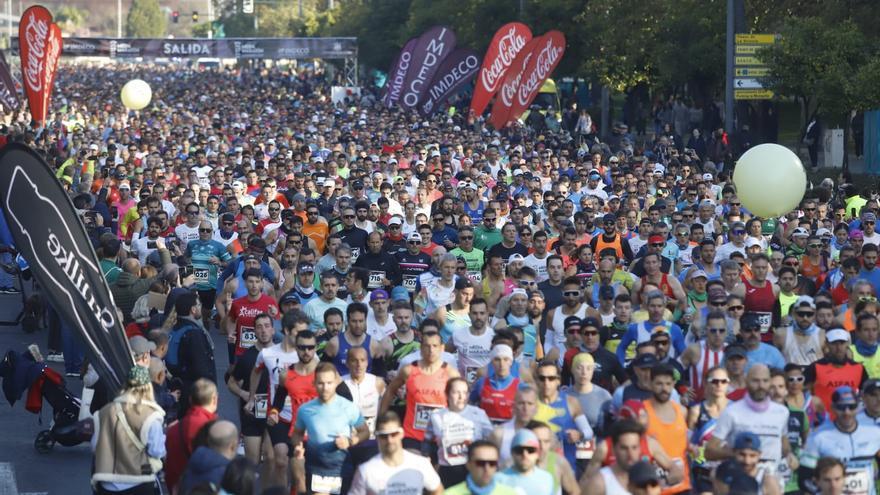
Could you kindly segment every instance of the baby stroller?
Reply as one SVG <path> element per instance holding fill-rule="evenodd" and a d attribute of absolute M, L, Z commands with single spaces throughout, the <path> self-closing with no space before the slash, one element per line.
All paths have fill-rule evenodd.
<path fill-rule="evenodd" d="M 90 418 L 79 422 L 80 400 L 64 387 L 64 378 L 45 363 L 36 345 L 28 347 L 28 352 L 20 353 L 12 350 L 8 351 L 0 365 L 0 376 L 3 380 L 2 388 L 7 401 L 12 405 L 21 398 L 26 389 L 27 393 L 25 408 L 36 415 L 41 412 L 44 398 L 52 408 L 52 419 L 49 429 L 39 432 L 34 443 L 35 449 L 42 454 L 50 453 L 56 443 L 68 447 L 77 445 L 90 440 L 95 425 Z"/>

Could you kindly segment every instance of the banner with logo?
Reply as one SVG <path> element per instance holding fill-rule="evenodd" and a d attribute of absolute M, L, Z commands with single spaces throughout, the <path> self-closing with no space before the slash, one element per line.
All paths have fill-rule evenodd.
<path fill-rule="evenodd" d="M 444 59 L 455 49 L 456 41 L 456 34 L 446 26 L 434 26 L 420 36 L 413 50 L 411 65 L 406 75 L 400 100 L 400 104 L 403 108 L 412 110 L 416 108 L 426 93 L 428 86 L 433 79 Z"/>
<path fill-rule="evenodd" d="M 403 47 L 397 57 L 388 74 L 385 93 L 383 97 L 383 102 L 386 107 L 390 108 L 395 105 L 398 101 L 402 92 L 404 82 L 406 78 L 411 62 L 413 51 L 418 40 L 418 37 L 413 37 Z"/>
<path fill-rule="evenodd" d="M 536 97 L 542 85 L 550 76 L 564 55 L 566 43 L 564 35 L 560 32 L 553 30 L 542 36 L 542 41 L 533 48 L 533 53 L 524 70 L 507 118 L 508 122 L 518 119 Z"/>
<path fill-rule="evenodd" d="M 10 113 L 20 108 L 20 97 L 16 87 L 16 82 L 11 73 L 11 70 L 9 66 L 4 53 L 0 50 L 0 103 Z"/>
<path fill-rule="evenodd" d="M 22 144 L 12 142 L 0 150 L 0 204 L 17 249 L 29 263 L 32 274 L 55 309 L 80 334 L 90 360 L 105 383 L 114 391 L 119 389 L 133 363 L 129 346 L 115 305 L 86 231 L 69 198 L 47 164 L 34 151 Z"/>
<path fill-rule="evenodd" d="M 33 121 L 41 122 L 45 121 L 57 66 L 57 62 L 62 50 L 61 32 L 57 25 L 52 24 L 52 14 L 44 7 L 37 5 L 28 8 L 22 15 L 19 28 L 19 49 L 21 61 L 23 83 Z"/>
<path fill-rule="evenodd" d="M 420 113 L 424 116 L 428 116 L 434 112 L 451 96 L 471 81 L 479 69 L 480 65 L 480 57 L 474 50 L 467 48 L 458 48 L 447 56 L 436 73 L 423 98 L 418 108 Z"/>
<path fill-rule="evenodd" d="M 518 22 L 512 22 L 503 26 L 496 32 L 487 49 L 474 90 L 470 108 L 474 115 L 479 116 L 484 112 L 491 98 L 497 91 L 505 76 L 519 53 L 533 37 L 530 27 Z"/>
<path fill-rule="evenodd" d="M 358 55 L 357 38 L 236 38 L 214 39 L 179 38 L 171 39 L 101 38 L 69 37 L 64 39 L 63 56 L 101 56 L 115 58 L 204 58 L 271 59 L 300 59 L 313 58 L 334 59 L 353 58 Z M 13 38 L 13 48 L 18 45 Z"/>
<path fill-rule="evenodd" d="M 535 47 L 539 45 L 544 36 L 534 37 L 528 42 L 524 48 L 518 52 L 517 57 L 511 65 L 497 91 L 495 96 L 489 121 L 495 129 L 501 129 L 508 121 L 508 115 L 513 104 L 513 100 L 517 89 L 523 76 L 523 72 L 531 58 Z"/>

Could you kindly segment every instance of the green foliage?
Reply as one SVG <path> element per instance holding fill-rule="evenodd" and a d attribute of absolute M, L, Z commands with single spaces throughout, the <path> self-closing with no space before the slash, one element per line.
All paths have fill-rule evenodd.
<path fill-rule="evenodd" d="M 159 5 L 158 0 L 133 0 L 131 8 L 129 11 L 126 21 L 125 33 L 127 37 L 144 38 L 159 38 L 164 37 L 166 30 L 166 25 L 167 21 L 166 17 L 162 12 Z"/>
<path fill-rule="evenodd" d="M 826 18 L 790 18 L 781 29 L 781 39 L 777 44 L 759 51 L 758 56 L 767 62 L 771 69 L 768 86 L 779 94 L 798 98 L 808 106 L 812 104 L 834 121 L 843 122 L 847 114 L 854 108 L 872 108 L 880 104 L 880 98 L 869 98 L 872 93 L 876 94 L 876 79 L 871 80 L 871 76 L 876 76 L 880 60 L 876 51 L 871 52 L 867 38 L 854 22 L 848 20 L 830 25 Z"/>
<path fill-rule="evenodd" d="M 82 9 L 72 5 L 64 5 L 56 10 L 53 15 L 55 22 L 64 29 L 72 30 L 82 26 L 88 17 L 88 13 Z"/>

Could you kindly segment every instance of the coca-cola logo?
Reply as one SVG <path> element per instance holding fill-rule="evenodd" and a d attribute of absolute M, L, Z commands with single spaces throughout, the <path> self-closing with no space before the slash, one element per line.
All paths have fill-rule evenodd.
<path fill-rule="evenodd" d="M 499 40 L 498 47 L 498 54 L 488 67 L 484 68 L 481 72 L 480 78 L 482 84 L 488 91 L 493 92 L 497 89 L 498 84 L 507 69 L 512 64 L 520 50 L 524 47 L 527 42 L 525 37 L 517 33 L 517 27 L 512 25 L 508 32 Z"/>
<path fill-rule="evenodd" d="M 499 92 L 503 103 L 507 106 L 511 106 L 513 98 L 517 91 L 523 76 L 523 72 L 520 70 L 516 77 L 511 80 L 505 81 Z M 522 63 L 522 67 L 527 67 L 531 58 L 534 53 L 530 53 L 525 56 Z"/>
<path fill-rule="evenodd" d="M 27 58 L 24 70 L 25 77 L 25 81 L 31 91 L 37 92 L 42 90 L 43 81 L 41 77 L 44 67 L 44 54 L 46 47 L 46 41 L 48 37 L 49 26 L 46 21 L 37 19 L 34 13 L 29 14 L 25 28 L 25 33 L 24 40 L 26 44 Z"/>
<path fill-rule="evenodd" d="M 53 35 L 49 37 L 49 42 L 47 50 L 45 72 L 44 80 L 46 87 L 51 88 L 57 67 L 57 63 L 56 62 L 61 52 L 61 38 L 60 33 L 57 36 Z"/>
<path fill-rule="evenodd" d="M 561 57 L 562 51 L 561 47 L 555 45 L 552 39 L 548 39 L 547 43 L 537 55 L 535 66 L 519 87 L 517 92 L 517 103 L 522 106 L 525 106 L 533 92 L 538 90 L 539 87 L 549 75 L 555 65 Z"/>

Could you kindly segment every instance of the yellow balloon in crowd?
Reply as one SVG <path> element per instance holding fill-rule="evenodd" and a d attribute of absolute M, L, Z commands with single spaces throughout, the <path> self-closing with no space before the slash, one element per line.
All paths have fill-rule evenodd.
<path fill-rule="evenodd" d="M 146 107 L 151 102 L 152 92 L 149 84 L 142 80 L 138 79 L 134 79 L 129 81 L 123 86 L 120 94 L 123 105 L 130 110 L 140 110 Z"/>
<path fill-rule="evenodd" d="M 743 206 L 755 215 L 766 218 L 780 216 L 796 208 L 803 198 L 807 184 L 807 176 L 801 161 L 794 152 L 783 146 L 776 144 L 769 143 L 757 145 L 745 152 L 737 162 L 733 176 L 738 198 L 742 201 Z"/>

